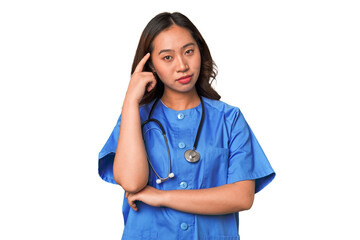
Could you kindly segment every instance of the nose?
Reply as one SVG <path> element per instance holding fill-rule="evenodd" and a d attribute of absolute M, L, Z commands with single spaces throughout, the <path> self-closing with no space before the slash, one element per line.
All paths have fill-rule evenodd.
<path fill-rule="evenodd" d="M 177 72 L 184 72 L 188 71 L 189 67 L 186 60 L 183 56 L 178 56 L 177 67 Z"/>

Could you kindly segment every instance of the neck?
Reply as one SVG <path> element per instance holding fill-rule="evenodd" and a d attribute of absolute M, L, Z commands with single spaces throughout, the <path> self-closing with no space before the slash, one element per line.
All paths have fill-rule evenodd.
<path fill-rule="evenodd" d="M 161 100 L 165 106 L 174 110 L 181 111 L 179 110 L 184 110 L 196 107 L 200 104 L 200 99 L 194 87 L 194 90 L 190 92 L 184 93 L 178 93 L 171 92 L 173 93 L 169 93 L 169 91 L 164 91 L 164 93 L 161 99 Z"/>

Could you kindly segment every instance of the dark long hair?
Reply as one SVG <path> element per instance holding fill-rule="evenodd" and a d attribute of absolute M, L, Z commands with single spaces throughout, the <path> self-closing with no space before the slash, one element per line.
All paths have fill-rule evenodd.
<path fill-rule="evenodd" d="M 132 66 L 131 75 L 134 72 L 136 67 L 142 58 L 149 52 L 151 53 L 153 49 L 153 41 L 158 34 L 164 30 L 169 28 L 174 24 L 187 29 L 195 40 L 199 48 L 201 55 L 201 67 L 199 76 L 195 86 L 198 94 L 207 98 L 218 100 L 222 97 L 211 87 L 211 85 L 217 74 L 217 68 L 211 56 L 208 46 L 198 30 L 192 22 L 184 15 L 178 12 L 172 13 L 165 12 L 157 15 L 149 22 L 143 31 L 138 45 Z M 156 98 L 160 98 L 163 94 L 164 89 L 164 85 L 160 80 L 157 75 L 155 75 L 157 82 L 156 87 L 149 92 L 146 92 L 140 102 L 140 105 L 149 103 Z M 143 71 L 152 72 L 150 65 L 152 61 L 148 60 L 144 67 Z"/>

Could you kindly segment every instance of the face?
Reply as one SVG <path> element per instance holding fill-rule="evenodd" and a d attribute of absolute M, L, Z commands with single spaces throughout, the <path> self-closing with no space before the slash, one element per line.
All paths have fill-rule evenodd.
<path fill-rule="evenodd" d="M 194 86 L 199 76 L 201 64 L 201 57 L 199 49 L 196 42 L 187 29 L 174 25 L 163 31 L 153 40 L 153 50 L 151 54 L 151 57 L 154 69 L 156 73 L 164 84 L 165 89 L 163 90 L 168 92 L 166 93 L 175 92 L 186 93 L 195 90 Z"/>

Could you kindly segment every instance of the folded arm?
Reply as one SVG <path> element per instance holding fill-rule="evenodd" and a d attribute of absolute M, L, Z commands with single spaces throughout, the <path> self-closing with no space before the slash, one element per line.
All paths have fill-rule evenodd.
<path fill-rule="evenodd" d="M 212 188 L 195 190 L 171 190 L 167 191 L 159 190 L 149 186 L 145 187 L 142 191 L 134 194 L 130 193 L 126 193 L 126 198 L 127 196 L 129 204 L 136 212 L 138 209 L 135 201 L 141 201 L 149 205 L 157 207 L 167 207 L 181 211 L 195 214 L 218 215 L 232 213 L 250 209 L 253 203 L 254 199 L 255 184 L 254 180 L 247 180 Z"/>

